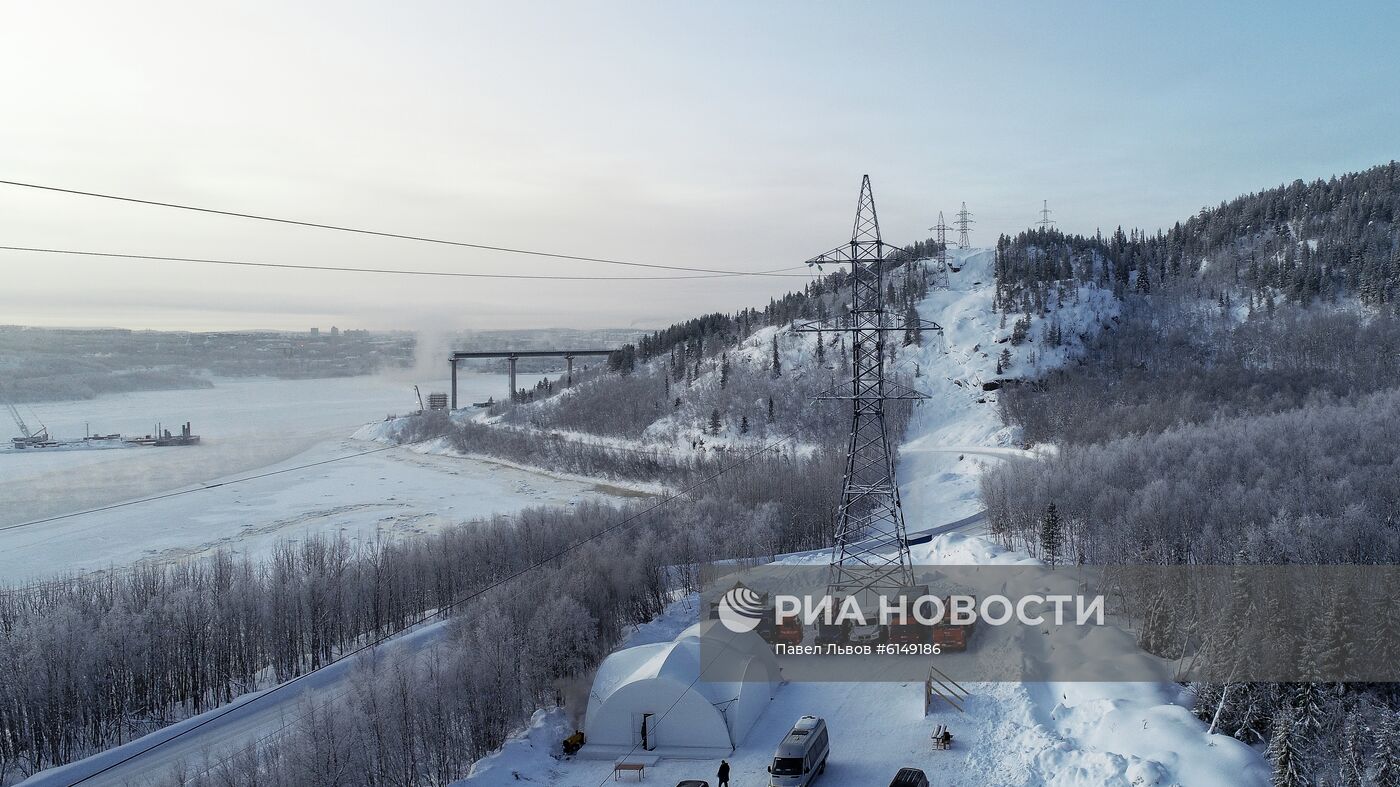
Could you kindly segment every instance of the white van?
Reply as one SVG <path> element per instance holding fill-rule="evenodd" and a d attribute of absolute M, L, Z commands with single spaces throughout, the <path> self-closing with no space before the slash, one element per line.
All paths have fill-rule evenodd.
<path fill-rule="evenodd" d="M 773 764 L 768 768 L 770 787 L 803 787 L 810 784 L 824 771 L 829 751 L 829 739 L 826 722 L 822 719 L 812 716 L 802 716 L 780 743 L 775 754 Z"/>

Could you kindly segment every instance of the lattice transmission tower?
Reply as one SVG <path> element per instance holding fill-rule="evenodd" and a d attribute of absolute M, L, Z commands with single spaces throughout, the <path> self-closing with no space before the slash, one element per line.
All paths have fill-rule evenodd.
<path fill-rule="evenodd" d="M 947 231 L 952 228 L 946 224 L 943 212 L 939 211 L 937 224 L 928 228 L 936 233 L 935 239 L 938 246 L 938 250 L 934 258 L 934 264 L 931 271 L 931 286 L 947 288 L 949 284 L 949 272 L 950 263 L 947 248 L 948 248 Z"/>
<path fill-rule="evenodd" d="M 1050 218 L 1051 211 L 1048 207 L 1048 200 L 1043 200 L 1043 206 L 1040 212 L 1041 219 L 1035 224 L 1043 230 L 1047 230 L 1053 228 L 1055 221 Z"/>
<path fill-rule="evenodd" d="M 975 223 L 971 217 L 973 215 L 967 210 L 965 202 L 962 202 L 960 211 L 956 215 L 956 220 L 955 225 L 959 232 L 958 247 L 962 249 L 970 248 L 969 230 L 971 224 Z"/>
<path fill-rule="evenodd" d="M 942 332 L 936 323 L 919 319 L 917 326 L 907 325 L 885 308 L 883 286 L 884 270 L 896 266 L 899 249 L 882 241 L 869 176 L 863 177 L 859 201 L 850 242 L 809 260 L 808 265 L 849 264 L 852 295 L 850 314 L 834 320 L 807 322 L 797 328 L 802 331 L 843 331 L 850 334 L 852 371 L 847 394 L 836 388 L 815 398 L 852 401 L 852 422 L 827 593 L 836 598 L 854 596 L 863 601 L 868 593 L 895 592 L 913 585 L 913 578 L 903 515 L 885 416 L 886 401 L 925 399 L 925 395 L 885 378 L 886 335 L 914 327 Z"/>

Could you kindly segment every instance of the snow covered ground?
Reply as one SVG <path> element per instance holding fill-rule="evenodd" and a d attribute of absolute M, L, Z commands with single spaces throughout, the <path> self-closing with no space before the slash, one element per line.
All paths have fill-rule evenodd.
<path fill-rule="evenodd" d="M 832 735 L 832 759 L 819 785 L 885 785 L 900 767 L 922 767 L 938 785 L 1117 785 L 1138 787 L 1269 784 L 1267 767 L 1257 752 L 1226 736 L 1210 735 L 1181 702 L 1178 686 L 1168 683 L 973 683 L 965 714 L 942 707 L 923 717 L 922 683 L 786 683 L 731 759 L 734 785 L 763 785 L 775 745 L 801 714 L 825 716 Z M 915 561 L 922 564 L 985 565 L 1031 562 L 1026 555 L 1005 550 L 978 534 L 981 525 L 976 496 L 977 476 L 989 461 L 1024 461 L 1035 454 L 1018 447 L 1017 435 L 999 425 L 994 397 L 981 391 L 981 383 L 993 376 L 1003 330 L 991 310 L 991 253 L 959 253 L 963 263 L 950 291 L 933 293 L 921 307 L 922 315 L 946 327 L 947 354 L 930 344 L 900 362 L 919 363 L 924 375 L 916 382 L 934 397 L 919 407 L 898 467 L 910 532 L 931 538 L 913 548 Z M 529 784 L 565 787 L 600 787 L 613 781 L 610 763 L 560 758 L 559 743 L 579 722 L 561 711 L 536 714 L 534 725 L 478 764 L 462 785 L 482 787 Z M 184 723 L 182 728 L 206 725 L 150 758 L 139 758 L 120 772 L 140 782 L 212 747 L 218 750 L 276 730 L 298 693 L 288 692 L 246 711 L 219 709 Z M 678 600 L 660 618 L 635 632 L 628 645 L 669 640 L 699 617 L 694 597 Z M 648 783 L 671 784 L 689 778 L 713 780 L 719 761 L 669 759 L 648 770 Z M 34 784 L 66 784 L 74 774 L 126 756 L 118 750 L 31 779 Z M 928 733 L 938 723 L 949 724 L 956 738 L 952 751 L 931 751 Z M 305 682 L 321 698 L 336 690 L 344 675 L 321 673 Z M 436 638 L 435 628 L 427 627 L 390 647 L 424 647 Z M 781 562 L 819 562 L 823 556 L 807 553 L 782 557 Z M 471 498 L 457 488 L 439 501 L 443 507 Z M 420 452 L 401 461 L 462 461 Z M 340 504 L 346 493 L 328 479 L 326 491 Z M 1086 324 L 1098 315 L 1081 304 L 1080 313 Z M 125 751 L 140 751 L 148 739 L 129 744 Z M 1061 360 L 1073 347 L 1054 354 Z"/>
<path fill-rule="evenodd" d="M 922 683 L 787 683 L 730 760 L 734 785 L 765 785 L 774 747 L 801 714 L 822 715 L 831 729 L 832 751 L 824 785 L 885 785 L 901 767 L 921 767 L 935 783 L 950 785 L 1159 785 L 1268 785 L 1268 770 L 1258 753 L 1232 738 L 1209 734 L 1184 706 L 1175 683 L 973 683 L 965 713 L 942 707 L 923 717 Z M 991 310 L 993 282 L 990 251 L 958 252 L 963 271 L 952 275 L 951 290 L 932 292 L 919 311 L 945 328 L 946 355 L 929 342 L 920 354 L 901 363 L 918 362 L 924 375 L 915 382 L 934 397 L 919 407 L 900 455 L 899 474 L 910 532 L 942 533 L 913 548 L 916 564 L 981 565 L 1033 562 L 1026 554 L 1006 551 L 978 534 L 977 477 L 987 462 L 1024 460 L 1035 455 L 1016 446 L 1018 436 L 1000 424 L 993 394 L 983 393 L 981 383 L 992 379 L 1005 331 Z M 508 743 L 501 752 L 478 763 L 464 785 L 476 787 L 535 784 L 563 787 L 600 787 L 612 780 L 611 764 L 559 758 L 559 741 L 580 723 L 560 711 L 538 713 L 531 728 Z M 638 632 L 629 645 L 672 637 L 699 617 L 693 597 L 674 604 L 662 618 Z M 683 779 L 714 779 L 719 760 L 664 760 L 648 770 L 648 781 L 672 785 Z M 952 751 L 931 751 L 929 733 L 939 723 L 950 726 L 956 739 Z M 1087 298 L 1062 321 L 1087 324 L 1100 316 L 1096 299 Z M 782 557 L 779 562 L 803 563 L 823 558 L 809 553 Z M 1060 362 L 1074 349 L 1071 345 L 1040 363 Z"/>
<path fill-rule="evenodd" d="M 0 532 L 0 578 L 12 583 L 67 572 L 99 570 L 147 559 L 170 560 L 220 549 L 261 555 L 278 542 L 313 532 L 342 533 L 353 540 L 425 532 L 451 522 L 538 505 L 562 505 L 617 493 L 590 480 L 555 476 L 502 463 L 395 449 L 167 499 Z M 145 420 L 192 420 L 204 441 L 195 447 L 0 454 L 0 526 L 319 462 L 376 448 L 377 444 L 347 439 L 356 426 L 417 407 L 411 386 L 377 377 L 305 381 L 221 381 L 214 389 L 122 395 L 92 401 L 35 404 L 57 435 L 82 434 L 82 418 L 106 430 L 136 431 Z M 482 398 L 507 387 L 501 375 L 463 375 L 463 395 Z"/>

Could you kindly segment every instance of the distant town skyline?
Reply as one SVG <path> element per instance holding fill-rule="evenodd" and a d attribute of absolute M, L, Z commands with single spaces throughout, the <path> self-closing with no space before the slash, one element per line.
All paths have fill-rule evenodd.
<path fill-rule="evenodd" d="M 492 245 L 692 267 L 757 270 L 797 265 L 847 238 L 861 174 L 871 174 L 885 237 L 898 244 L 927 238 L 940 209 L 948 220 L 964 200 L 975 215 L 974 246 L 1034 225 L 1045 199 L 1059 228 L 1084 234 L 1121 226 L 1156 230 L 1244 192 L 1366 168 L 1397 157 L 1399 57 L 1391 40 L 1400 18 L 1393 3 L 1273 3 L 1267 9 L 1220 3 L 1011 5 L 932 3 L 826 6 L 797 3 L 539 3 L 427 2 L 410 5 L 251 2 L 229 5 L 65 2 L 17 5 L 0 28 L 0 178 Z M 731 311 L 804 286 L 805 277 L 596 282 L 421 279 L 366 274 L 223 268 L 0 251 L 0 323 L 198 330 L 327 328 L 422 329 L 653 327 L 709 311 Z M 369 238 L 0 186 L 0 245 L 318 265 L 553 275 L 621 276 L 649 271 Z"/>

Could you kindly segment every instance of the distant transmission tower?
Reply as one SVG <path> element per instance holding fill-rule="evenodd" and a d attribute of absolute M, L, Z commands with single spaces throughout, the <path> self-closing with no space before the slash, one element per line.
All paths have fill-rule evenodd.
<path fill-rule="evenodd" d="M 835 389 L 816 398 L 851 400 L 853 416 L 827 592 L 835 598 L 857 597 L 910 587 L 913 579 L 905 527 L 885 418 L 886 401 L 924 399 L 925 395 L 885 379 L 886 334 L 909 329 L 885 310 L 882 276 L 899 249 L 882 241 L 869 176 L 863 177 L 859 202 L 850 242 L 808 261 L 808 265 L 849 264 L 853 300 L 849 316 L 836 321 L 808 322 L 798 328 L 803 331 L 843 331 L 850 334 L 852 370 L 848 395 Z M 942 331 L 939 325 L 920 319 L 918 328 Z"/>
<path fill-rule="evenodd" d="M 938 248 L 934 258 L 934 264 L 931 272 L 932 286 L 945 288 L 949 287 L 948 272 L 950 266 L 949 262 L 947 233 L 950 228 L 946 223 L 942 211 L 939 211 L 937 224 L 928 229 L 937 233 L 935 237 Z"/>
<path fill-rule="evenodd" d="M 959 231 L 958 247 L 962 249 L 970 248 L 969 232 L 970 224 L 975 223 L 971 218 L 972 214 L 967 210 L 965 201 L 961 205 L 961 209 L 957 215 L 956 226 Z"/>
<path fill-rule="evenodd" d="M 1043 200 L 1043 206 L 1040 213 L 1041 219 L 1035 224 L 1043 230 L 1047 230 L 1053 228 L 1055 221 L 1049 218 L 1052 211 L 1048 208 L 1048 200 Z"/>

